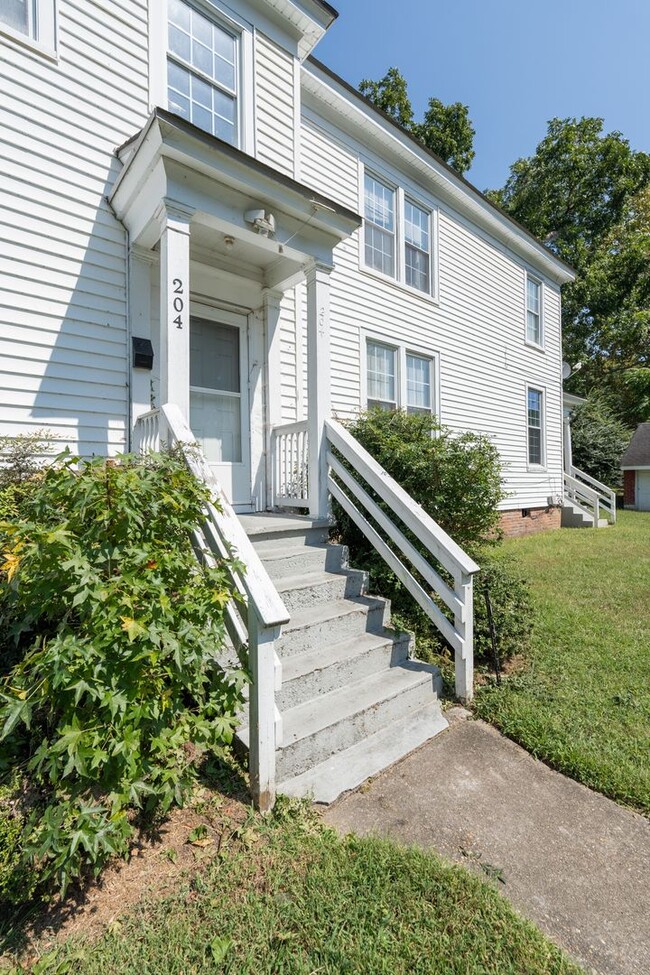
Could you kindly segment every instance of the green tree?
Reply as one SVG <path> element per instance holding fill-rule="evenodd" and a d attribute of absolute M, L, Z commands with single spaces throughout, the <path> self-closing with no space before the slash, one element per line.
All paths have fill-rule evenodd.
<path fill-rule="evenodd" d="M 563 289 L 563 319 L 564 355 L 569 362 L 583 361 L 583 369 L 571 383 L 575 392 L 587 392 L 594 387 L 610 389 L 617 412 L 631 425 L 647 417 L 650 400 L 649 350 L 648 346 L 650 241 L 650 154 L 634 151 L 620 132 L 604 133 L 602 118 L 561 119 L 550 120 L 547 133 L 532 156 L 515 161 L 504 188 L 487 194 L 543 241 L 555 253 L 574 266 L 578 279 Z"/>
<path fill-rule="evenodd" d="M 571 423 L 572 445 L 573 459 L 575 466 L 601 481 L 613 487 L 618 487 L 621 483 L 620 459 L 630 440 L 630 431 L 619 419 L 602 393 L 591 393 L 586 402 L 574 410 Z"/>
<path fill-rule="evenodd" d="M 430 98 L 422 122 L 416 122 L 405 79 L 397 67 L 390 67 L 384 77 L 376 81 L 365 79 L 359 85 L 360 92 L 424 145 L 462 174 L 470 167 L 474 156 L 473 143 L 475 132 L 470 119 L 468 107 L 459 102 L 446 105 L 437 98 Z"/>

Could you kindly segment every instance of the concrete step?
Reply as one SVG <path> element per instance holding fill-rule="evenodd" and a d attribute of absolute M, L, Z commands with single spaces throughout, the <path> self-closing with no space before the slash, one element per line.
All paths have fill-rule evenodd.
<path fill-rule="evenodd" d="M 288 611 L 292 614 L 301 609 L 321 605 L 325 603 L 363 595 L 367 588 L 367 574 L 360 570 L 341 571 L 337 573 L 320 570 L 293 577 L 287 577 L 276 581 L 277 589 Z"/>
<path fill-rule="evenodd" d="M 440 688 L 440 677 L 437 669 L 415 661 L 408 661 L 391 669 L 367 676 L 362 680 L 309 701 L 284 712 L 282 747 L 277 754 L 277 774 L 280 782 L 313 768 L 336 753 L 349 748 L 398 720 L 402 720 L 431 701 Z"/>
<path fill-rule="evenodd" d="M 324 543 L 328 539 L 330 526 L 328 520 L 316 520 L 306 517 L 264 512 L 238 516 L 252 543 L 261 555 L 268 549 L 277 548 L 278 542 L 282 542 L 286 549 Z"/>
<path fill-rule="evenodd" d="M 282 658 L 314 650 L 358 636 L 366 632 L 381 633 L 389 617 L 390 608 L 387 600 L 365 596 L 360 596 L 330 601 L 323 604 L 301 608 L 295 611 L 276 644 L 276 651 Z"/>
<path fill-rule="evenodd" d="M 308 797 L 317 802 L 330 804 L 344 792 L 356 788 L 370 777 L 379 773 L 448 727 L 448 723 L 441 711 L 438 700 L 432 700 L 416 711 L 380 730 L 354 745 L 339 752 L 305 772 L 280 782 L 277 792 L 296 797 Z"/>
<path fill-rule="evenodd" d="M 583 511 L 580 507 L 569 499 L 565 499 L 561 512 L 561 526 L 567 528 L 593 528 L 593 515 Z"/>
<path fill-rule="evenodd" d="M 276 698 L 278 706 L 282 712 L 335 690 L 360 681 L 370 675 L 405 662 L 409 658 L 412 642 L 411 635 L 388 630 L 383 634 L 366 633 L 337 644 L 332 644 L 301 654 L 295 654 L 283 659 L 283 684 Z"/>
<path fill-rule="evenodd" d="M 269 544 L 261 554 L 266 570 L 273 581 L 279 583 L 283 578 L 300 576 L 314 571 L 339 571 L 348 566 L 348 552 L 346 546 L 331 544 L 315 544 L 298 547 L 284 544 L 280 541 L 276 541 Z"/>

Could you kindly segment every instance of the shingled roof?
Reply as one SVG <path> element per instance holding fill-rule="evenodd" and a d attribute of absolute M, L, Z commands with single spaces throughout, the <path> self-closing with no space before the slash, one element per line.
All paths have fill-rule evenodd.
<path fill-rule="evenodd" d="M 650 421 L 639 424 L 633 436 L 628 448 L 621 459 L 621 468 L 650 467 Z"/>

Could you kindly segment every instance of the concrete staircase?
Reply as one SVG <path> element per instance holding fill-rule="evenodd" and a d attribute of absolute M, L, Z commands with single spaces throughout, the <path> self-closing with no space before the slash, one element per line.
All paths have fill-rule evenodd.
<path fill-rule="evenodd" d="M 594 528 L 594 516 L 573 501 L 565 497 L 562 507 L 561 516 L 561 526 L 568 528 Z M 598 528 L 610 526 L 608 520 L 600 518 L 598 522 Z"/>
<path fill-rule="evenodd" d="M 276 647 L 282 662 L 282 686 L 276 698 L 281 717 L 277 763 L 278 792 L 330 803 L 344 791 L 354 788 L 448 726 L 440 707 L 441 678 L 437 669 L 412 658 L 412 637 L 389 628 L 389 602 L 366 595 L 367 577 L 363 571 L 348 568 L 346 547 L 328 543 L 328 525 L 305 518 L 280 514 L 240 515 L 243 525 L 292 616 Z M 240 729 L 242 743 L 247 746 L 247 727 Z"/>

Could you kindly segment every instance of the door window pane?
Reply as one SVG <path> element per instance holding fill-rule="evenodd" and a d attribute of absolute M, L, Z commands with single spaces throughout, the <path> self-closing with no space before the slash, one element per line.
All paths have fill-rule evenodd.
<path fill-rule="evenodd" d="M 192 318 L 190 336 L 190 425 L 209 462 L 217 462 L 241 463 L 242 458 L 241 414 L 240 331 L 235 327 Z"/>
<path fill-rule="evenodd" d="M 396 349 L 374 342 L 367 342 L 367 399 L 369 407 L 377 406 L 387 409 L 393 409 L 397 406 L 396 397 Z"/>

